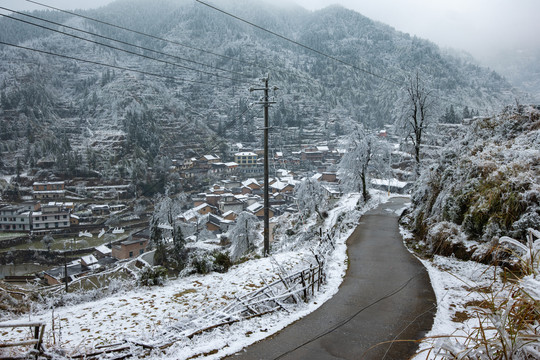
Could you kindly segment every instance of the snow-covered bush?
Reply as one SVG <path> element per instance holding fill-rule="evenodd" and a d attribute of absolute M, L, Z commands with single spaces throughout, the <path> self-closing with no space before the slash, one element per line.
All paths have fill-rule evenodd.
<path fill-rule="evenodd" d="M 450 245 L 454 241 L 459 240 L 461 233 L 459 226 L 450 222 L 441 222 L 429 229 L 426 239 L 431 253 L 439 254 L 444 253 L 443 248 Z"/>
<path fill-rule="evenodd" d="M 458 237 L 463 241 L 470 240 L 485 244 L 502 236 L 511 236 L 522 242 L 526 241 L 527 228 L 536 227 L 540 219 L 540 186 L 536 181 L 540 175 L 540 128 L 535 125 L 539 116 L 539 110 L 531 108 L 521 114 L 517 114 L 511 111 L 491 118 L 475 120 L 469 127 L 465 136 L 448 145 L 437 162 L 426 169 L 417 183 L 412 198 L 412 208 L 406 217 L 409 227 L 420 241 L 429 240 L 433 244 L 434 237 L 446 236 L 431 229 L 439 223 L 445 222 L 452 223 L 465 235 Z"/>
<path fill-rule="evenodd" d="M 228 230 L 227 235 L 231 242 L 230 254 L 232 261 L 237 261 L 242 257 L 256 250 L 256 244 L 262 240 L 262 235 L 260 231 L 260 223 L 256 216 L 247 212 L 243 212 L 238 215 L 235 225 Z"/>
<path fill-rule="evenodd" d="M 309 178 L 301 182 L 295 187 L 294 194 L 298 208 L 302 215 L 307 218 L 311 216 L 312 213 L 316 213 L 319 218 L 323 219 L 327 210 L 329 201 L 327 193 L 320 183 L 316 180 Z"/>
<path fill-rule="evenodd" d="M 538 278 L 540 274 L 540 232 L 529 228 L 527 245 L 508 237 L 503 237 L 499 240 L 500 246 L 508 250 L 512 255 L 521 271 L 526 276 L 520 279 L 505 282 L 496 293 L 489 292 L 483 295 L 483 299 L 474 309 L 474 315 L 478 321 L 477 326 L 471 328 L 464 336 L 456 337 L 451 335 L 439 336 L 433 348 L 436 354 L 443 359 L 465 359 L 478 360 L 507 359 L 524 360 L 540 358 L 540 282 Z"/>
<path fill-rule="evenodd" d="M 163 285 L 164 282 L 167 276 L 167 269 L 161 266 L 156 266 L 154 267 L 146 266 L 140 273 L 138 280 L 139 285 L 144 286 L 150 286 Z"/>

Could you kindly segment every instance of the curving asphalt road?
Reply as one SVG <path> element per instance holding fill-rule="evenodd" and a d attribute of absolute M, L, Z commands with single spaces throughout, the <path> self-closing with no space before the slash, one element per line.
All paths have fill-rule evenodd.
<path fill-rule="evenodd" d="M 234 360 L 255 359 L 308 359 L 312 360 L 325 359 L 387 359 L 407 359 L 415 353 L 418 344 L 412 342 L 395 340 L 418 340 L 431 329 L 436 308 L 436 301 L 427 272 L 418 260 L 405 249 L 398 228 L 398 212 L 408 200 L 403 198 L 393 198 L 388 202 L 365 214 L 357 228 L 347 241 L 348 245 L 349 267 L 343 282 L 336 295 L 311 314 L 284 329 L 270 338 L 250 346 L 229 358 Z"/>

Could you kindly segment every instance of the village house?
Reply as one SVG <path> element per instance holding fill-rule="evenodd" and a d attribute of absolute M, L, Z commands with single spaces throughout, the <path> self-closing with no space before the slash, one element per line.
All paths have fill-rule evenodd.
<path fill-rule="evenodd" d="M 119 260 L 133 258 L 143 254 L 146 250 L 149 240 L 142 238 L 138 238 L 134 236 L 130 239 L 125 240 L 117 244 L 113 245 L 111 253 L 113 257 Z"/>
<path fill-rule="evenodd" d="M 208 222 L 206 224 L 206 229 L 214 233 L 218 233 L 227 232 L 231 226 L 232 227 L 235 223 L 236 222 L 233 220 L 225 219 L 216 215 L 212 214 L 209 214 Z"/>
<path fill-rule="evenodd" d="M 65 198 L 65 181 L 59 181 L 57 182 L 37 182 L 33 183 L 33 199 L 38 200 L 52 200 L 61 199 Z"/>
<path fill-rule="evenodd" d="M 239 167 L 243 168 L 250 167 L 255 167 L 257 164 L 258 155 L 253 152 L 238 152 L 240 153 L 235 153 L 234 158 L 234 162 L 237 163 Z"/>
<path fill-rule="evenodd" d="M 103 244 L 104 245 L 97 246 L 95 249 L 94 254 L 98 260 L 101 259 L 109 257 L 113 256 L 112 255 L 112 249 L 107 246 Z"/>
<path fill-rule="evenodd" d="M 90 204 L 90 209 L 93 215 L 96 216 L 101 216 L 110 214 L 110 209 L 109 205 L 105 204 L 92 204 L 91 206 Z"/>
<path fill-rule="evenodd" d="M 31 218 L 32 230 L 36 232 L 41 232 L 56 229 L 64 229 L 70 227 L 70 209 L 65 207 L 60 203 L 51 202 L 45 205 L 41 205 L 41 211 L 36 211 L 31 213 Z"/>
<path fill-rule="evenodd" d="M 94 255 L 90 254 L 91 255 L 86 255 L 82 257 L 81 257 L 80 261 L 83 266 L 93 270 L 97 269 L 99 267 L 98 260 Z"/>
<path fill-rule="evenodd" d="M 260 219 L 264 219 L 264 206 L 262 203 L 258 202 L 247 207 L 246 210 L 256 216 Z M 269 208 L 269 218 L 270 218 L 274 217 L 275 213 L 275 211 L 271 208 Z"/>
<path fill-rule="evenodd" d="M 303 148 L 300 155 L 303 162 L 322 162 L 323 160 L 323 152 L 318 150 L 316 147 L 308 147 L 304 149 Z"/>
<path fill-rule="evenodd" d="M 27 231 L 31 230 L 31 220 L 30 211 L 23 207 L 10 205 L 6 205 L 0 208 L 0 231 Z"/>
<path fill-rule="evenodd" d="M 78 226 L 80 222 L 80 217 L 74 214 L 70 214 L 70 225 L 73 226 Z"/>
<path fill-rule="evenodd" d="M 335 172 L 323 172 L 321 177 L 320 180 L 321 181 L 330 183 L 334 183 L 338 182 L 337 175 Z"/>
<path fill-rule="evenodd" d="M 231 211 L 238 213 L 244 210 L 244 203 L 238 199 L 239 198 L 231 193 L 227 193 L 229 194 L 223 194 L 220 199 L 218 203 L 218 208 L 220 213 L 223 214 Z"/>
<path fill-rule="evenodd" d="M 68 267 L 61 266 L 44 272 L 43 275 L 48 285 L 57 285 L 65 282 L 67 277 L 68 283 L 74 280 L 79 277 L 83 276 L 89 272 L 90 270 L 77 261 L 66 266 Z M 67 269 L 67 275 L 65 274 Z"/>
<path fill-rule="evenodd" d="M 228 211 L 224 213 L 222 213 L 222 217 L 224 220 L 235 221 L 237 217 L 237 213 L 233 211 Z"/>
<path fill-rule="evenodd" d="M 223 179 L 225 180 L 221 180 L 220 183 L 222 186 L 224 188 L 229 190 L 234 188 L 238 188 L 242 186 L 242 182 L 236 179 Z"/>
<path fill-rule="evenodd" d="M 210 205 L 207 203 L 202 203 L 194 208 L 189 210 L 178 216 L 178 220 L 185 222 L 197 222 L 198 218 L 205 215 L 215 212 L 215 208 Z"/>
<path fill-rule="evenodd" d="M 277 181 L 270 185 L 269 184 L 269 189 L 270 193 L 275 194 L 275 193 L 288 194 L 292 194 L 294 191 L 295 186 L 292 184 L 279 181 Z"/>

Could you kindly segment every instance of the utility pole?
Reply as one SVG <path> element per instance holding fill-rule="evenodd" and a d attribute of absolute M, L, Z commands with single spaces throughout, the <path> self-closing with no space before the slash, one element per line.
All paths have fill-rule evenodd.
<path fill-rule="evenodd" d="M 269 76 L 267 73 L 266 77 L 260 79 L 264 84 L 264 88 L 256 88 L 250 87 L 249 92 L 258 91 L 263 91 L 264 93 L 263 98 L 257 104 L 263 105 L 264 113 L 264 229 L 263 233 L 264 237 L 264 246 L 263 255 L 268 256 L 270 252 L 269 247 L 269 162 L 268 155 L 269 121 L 269 109 L 270 105 L 275 103 L 275 101 L 270 101 L 269 94 Z M 274 86 L 273 91 L 278 90 L 278 88 Z"/>

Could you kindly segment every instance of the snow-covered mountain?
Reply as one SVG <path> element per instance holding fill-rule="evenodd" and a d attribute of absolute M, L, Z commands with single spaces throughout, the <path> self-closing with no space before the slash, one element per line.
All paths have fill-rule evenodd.
<path fill-rule="evenodd" d="M 69 28 L 15 14 L 14 17 L 92 40 L 88 42 L 7 18 L 0 19 L 0 42 L 41 50 L 41 53 L 0 44 L 0 134 L 3 165 L 14 169 L 18 158 L 22 168 L 33 168 L 42 160 L 55 160 L 57 170 L 80 175 L 90 170 L 97 170 L 106 178 L 144 178 L 151 175 L 159 177 L 173 158 L 179 159 L 209 152 L 224 154 L 228 144 L 236 140 L 259 145 L 261 106 L 250 106 L 261 94 L 247 91 L 252 86 L 261 86 L 260 77 L 270 73 L 270 85 L 279 87 L 270 116 L 273 128 L 270 144 L 277 149 L 293 144 L 331 140 L 345 133 L 358 121 L 369 128 L 391 123 L 403 113 L 402 97 L 407 76 L 417 72 L 431 87 L 435 105 L 433 114 L 436 118 L 452 103 L 459 114 L 460 106 L 486 113 L 512 102 L 520 95 L 498 74 L 455 56 L 445 54 L 431 42 L 404 34 L 355 12 L 336 6 L 313 12 L 295 6 L 281 7 L 250 0 L 220 1 L 219 6 L 232 13 L 341 61 L 334 60 L 248 25 L 193 1 L 118 0 L 108 6 L 79 14 L 153 35 L 149 37 L 57 11 L 31 12 L 33 16 L 64 24 Z M 100 37 L 78 32 L 74 28 L 101 35 Z M 61 54 L 70 58 L 52 56 L 44 52 Z M 106 67 L 95 63 L 108 64 L 115 67 Z M 127 43 L 146 48 L 134 48 Z"/>

